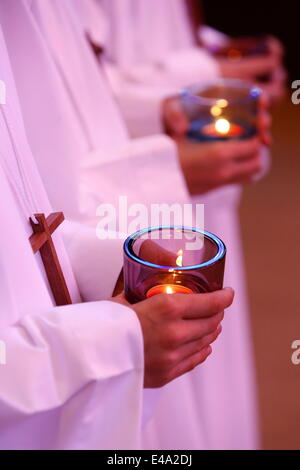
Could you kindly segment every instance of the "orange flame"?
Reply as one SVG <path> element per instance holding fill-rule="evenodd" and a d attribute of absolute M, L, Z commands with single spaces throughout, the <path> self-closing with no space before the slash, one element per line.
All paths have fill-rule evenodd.
<path fill-rule="evenodd" d="M 173 294 L 173 290 L 171 286 L 167 286 L 166 289 L 165 293 L 168 294 Z"/>
<path fill-rule="evenodd" d="M 180 249 L 177 254 L 178 255 L 176 260 L 176 264 L 178 267 L 182 267 L 183 259 L 183 251 L 184 250 Z"/>

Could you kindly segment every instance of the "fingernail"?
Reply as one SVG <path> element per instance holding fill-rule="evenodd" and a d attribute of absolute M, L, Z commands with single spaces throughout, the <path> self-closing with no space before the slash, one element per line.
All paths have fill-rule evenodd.
<path fill-rule="evenodd" d="M 233 293 L 234 293 L 234 289 L 230 287 L 224 287 L 223 290 L 226 291 Z"/>

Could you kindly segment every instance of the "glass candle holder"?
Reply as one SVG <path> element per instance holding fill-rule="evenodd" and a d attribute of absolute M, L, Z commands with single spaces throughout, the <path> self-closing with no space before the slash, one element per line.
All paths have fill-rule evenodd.
<path fill-rule="evenodd" d="M 171 294 L 178 293 L 190 294 L 195 293 L 211 292 L 222 288 L 226 253 L 226 247 L 220 239 L 211 233 L 194 228 L 170 226 L 149 228 L 138 232 L 129 237 L 124 244 L 124 275 L 125 293 L 127 300 L 131 303 L 135 303 L 161 293 Z"/>
<path fill-rule="evenodd" d="M 233 139 L 245 139 L 253 137 L 257 132 L 257 122 L 259 103 L 259 98 L 261 95 L 261 91 L 258 87 L 239 80 L 221 79 L 209 84 L 197 84 L 189 86 L 181 92 L 181 96 L 183 108 L 189 120 L 189 126 L 187 137 L 196 141 L 215 141 Z"/>

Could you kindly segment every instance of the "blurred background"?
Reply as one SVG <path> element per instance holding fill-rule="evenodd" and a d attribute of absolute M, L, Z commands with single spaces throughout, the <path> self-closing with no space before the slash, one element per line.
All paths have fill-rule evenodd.
<path fill-rule="evenodd" d="M 232 36 L 250 36 L 262 34 L 272 34 L 278 37 L 286 47 L 286 64 L 288 68 L 290 79 L 300 79 L 300 43 L 299 36 L 300 14 L 300 4 L 299 0 L 286 0 L 284 3 L 279 1 L 270 3 L 263 0 L 251 0 L 251 2 L 244 2 L 237 0 L 229 0 L 216 2 L 211 0 L 202 0 L 202 6 L 206 24 L 207 24 Z"/>
<path fill-rule="evenodd" d="M 273 109 L 273 165 L 270 174 L 257 184 L 246 188 L 241 209 L 242 224 L 252 315 L 252 321 L 257 369 L 261 418 L 263 437 L 263 448 L 268 449 L 300 449 L 300 365 L 296 366 L 291 363 L 291 345 L 294 340 L 300 340 L 300 152 L 300 105 L 292 104 L 290 83 L 294 80 L 300 80 L 300 44 L 299 35 L 300 13 L 300 2 L 272 2 L 272 9 L 266 2 L 254 0 L 248 3 L 232 0 L 224 2 L 214 2 L 207 0 L 202 2 L 206 23 L 232 36 L 250 36 L 266 33 L 275 35 L 284 43 L 286 50 L 286 60 L 289 76 L 286 96 L 282 103 Z"/>

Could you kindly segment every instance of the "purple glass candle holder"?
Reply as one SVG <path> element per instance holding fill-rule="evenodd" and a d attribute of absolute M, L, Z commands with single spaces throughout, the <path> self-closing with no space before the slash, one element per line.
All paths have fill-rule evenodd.
<path fill-rule="evenodd" d="M 145 229 L 135 233 L 124 242 L 124 275 L 125 293 L 127 300 L 132 304 L 161 293 L 171 294 L 176 293 L 196 293 L 211 292 L 222 288 L 226 253 L 226 247 L 220 239 L 211 233 L 194 228 L 172 226 L 158 227 Z"/>
<path fill-rule="evenodd" d="M 195 141 L 222 141 L 232 139 L 245 139 L 253 137 L 257 132 L 257 120 L 259 104 L 259 99 L 261 95 L 261 91 L 257 86 L 249 84 L 241 80 L 225 79 L 220 79 L 216 81 L 208 84 L 195 84 L 187 87 L 181 92 L 181 96 L 183 109 L 188 118 L 190 124 L 187 134 L 188 138 Z"/>

